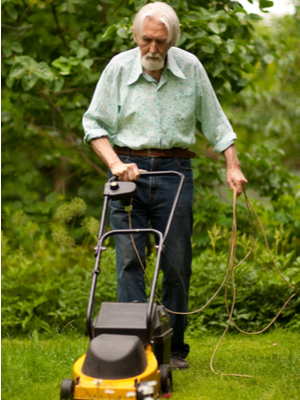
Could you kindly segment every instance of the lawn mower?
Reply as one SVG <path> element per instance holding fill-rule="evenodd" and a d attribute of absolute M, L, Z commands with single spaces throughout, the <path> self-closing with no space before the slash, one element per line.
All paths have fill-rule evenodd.
<path fill-rule="evenodd" d="M 114 230 L 106 232 L 108 216 L 111 201 L 120 200 L 125 207 L 129 207 L 137 191 L 137 185 L 133 182 L 120 182 L 114 176 L 105 184 L 103 208 L 100 223 L 97 245 L 95 249 L 95 261 L 87 310 L 86 324 L 90 340 L 87 353 L 78 359 L 73 366 L 73 379 L 66 379 L 62 381 L 60 396 L 60 400 L 83 400 L 100 399 L 105 400 L 120 399 L 150 400 L 158 397 L 160 393 L 165 394 L 172 393 L 172 373 L 170 367 L 170 359 L 171 339 L 173 331 L 170 325 L 170 318 L 163 306 L 154 303 L 161 259 L 184 183 L 184 175 L 176 171 L 158 172 L 144 172 L 140 175 L 154 176 L 161 175 L 168 176 L 172 175 L 178 176 L 179 180 L 178 188 L 164 233 L 154 229 L 136 229 Z M 98 315 L 94 319 L 95 295 L 98 276 L 100 272 L 100 262 L 102 253 L 106 250 L 103 244 L 108 237 L 115 235 L 128 235 L 137 234 L 154 234 L 156 238 L 156 245 L 157 253 L 149 299 L 148 303 L 114 303 L 102 302 Z"/>

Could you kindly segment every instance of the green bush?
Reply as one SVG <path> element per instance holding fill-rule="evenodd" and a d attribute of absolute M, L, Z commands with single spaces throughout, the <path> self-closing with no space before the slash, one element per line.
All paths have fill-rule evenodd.
<path fill-rule="evenodd" d="M 85 316 L 91 281 L 91 273 L 94 265 L 93 248 L 95 244 L 98 227 L 98 222 L 94 217 L 84 216 L 86 205 L 82 199 L 76 198 L 71 201 L 60 202 L 60 206 L 55 208 L 45 227 L 33 221 L 22 211 L 17 211 L 11 215 L 6 216 L 7 231 L 9 236 L 2 235 L 2 315 L 3 333 L 10 334 L 21 332 L 29 332 L 34 330 L 51 332 L 55 329 L 62 330 L 66 324 L 72 324 L 81 330 L 85 329 Z M 104 300 L 111 301 L 116 299 L 116 283 L 114 263 L 115 250 L 109 246 L 104 258 L 104 264 L 96 297 L 98 304 Z"/>
<path fill-rule="evenodd" d="M 4 335 L 37 331 L 50 333 L 56 330 L 61 331 L 65 326 L 70 324 L 80 331 L 85 331 L 85 317 L 91 282 L 91 275 L 95 257 L 79 246 L 71 252 L 59 252 L 50 242 L 46 242 L 41 239 L 37 244 L 36 248 L 37 252 L 30 257 L 21 250 L 11 252 L 6 248 L 5 263 L 2 274 L 2 331 Z M 107 252 L 99 281 L 96 296 L 96 304 L 100 307 L 101 301 L 116 301 L 116 282 L 114 262 L 114 249 L 109 247 Z"/>
<path fill-rule="evenodd" d="M 107 175 L 103 165 L 91 149 L 82 144 L 81 118 L 89 103 L 97 80 L 112 55 L 135 46 L 131 34 L 132 16 L 147 0 L 61 2 L 57 0 L 47 2 L 3 1 L 2 107 L 2 198 L 3 202 L 2 227 L 2 312 L 3 334 L 8 335 L 27 332 L 61 330 L 70 323 L 83 333 L 85 329 L 85 314 L 94 260 L 93 253 L 99 223 L 93 218 L 101 213 L 103 185 Z M 240 160 L 254 197 L 260 200 L 253 203 L 265 227 L 272 251 L 284 273 L 294 285 L 299 285 L 300 229 L 300 179 L 281 165 L 283 159 L 295 168 L 299 167 L 298 144 L 299 120 L 298 93 L 299 84 L 298 59 L 296 55 L 299 8 L 294 16 L 279 20 L 272 29 L 258 28 L 259 15 L 247 14 L 237 1 L 169 0 L 180 16 L 182 27 L 182 37 L 179 46 L 197 55 L 202 61 L 223 104 L 232 104 L 228 114 L 239 136 L 238 148 Z M 194 309 L 203 304 L 218 288 L 224 277 L 232 218 L 231 198 L 224 189 L 225 165 L 223 158 L 214 154 L 201 135 L 201 127 L 198 123 L 197 156 L 193 161 L 195 183 L 194 270 L 191 287 L 190 308 Z M 266 324 L 283 302 L 289 292 L 274 272 L 264 246 L 262 233 L 259 229 L 257 235 L 260 246 L 237 275 L 238 293 L 235 315 L 241 326 L 256 328 Z M 96 296 L 97 302 L 116 299 L 116 284 L 113 247 L 111 242 L 104 258 Z M 220 328 L 227 319 L 222 292 L 211 305 L 201 313 L 190 317 L 190 329 Z M 237 205 L 238 235 L 237 260 L 242 258 L 251 241 L 252 229 L 243 199 Z M 287 326 L 299 329 L 299 299 L 295 296 L 278 321 Z M 250 91 L 252 75 L 258 75 L 256 91 Z M 261 8 L 269 7 L 272 2 L 260 0 Z M 154 254 L 149 254 L 150 271 Z"/>
<path fill-rule="evenodd" d="M 95 219 L 82 215 L 86 206 L 81 199 L 75 201 L 66 202 L 56 210 L 49 225 L 53 232 L 47 236 L 38 225 L 30 220 L 29 216 L 19 212 L 12 214 L 6 221 L 10 221 L 10 240 L 3 235 L 2 242 L 2 334 L 7 335 L 37 331 L 45 331 L 49 333 L 62 330 L 70 324 L 80 332 L 85 332 L 85 317 L 91 281 L 91 274 L 94 264 L 94 248 L 98 223 Z M 268 324 L 290 295 L 291 291 L 280 278 L 263 243 L 260 238 L 251 256 L 236 272 L 237 296 L 234 317 L 240 327 L 246 330 L 258 330 Z M 190 294 L 190 311 L 199 308 L 217 291 L 225 275 L 227 259 L 226 247 L 229 245 L 230 229 L 214 225 L 207 233 L 209 242 L 205 251 L 194 246 L 193 271 Z M 278 265 L 290 283 L 298 288 L 300 283 L 300 258 L 292 248 L 288 235 L 281 229 L 275 231 L 272 249 Z M 104 254 L 96 294 L 96 312 L 102 301 L 116 301 L 116 291 L 115 251 L 108 242 L 107 250 Z M 224 304 L 224 288 L 210 305 L 199 314 L 192 315 L 189 319 L 189 330 L 219 329 L 225 325 L 228 318 Z M 299 329 L 300 304 L 299 298 L 295 297 L 283 312 L 278 322 L 291 328 Z M 251 236 L 240 231 L 237 236 L 237 257 L 240 261 L 251 247 Z M 151 278 L 156 254 L 152 253 L 148 257 L 147 269 Z M 11 239 L 14 238 L 18 242 L 24 236 L 18 249 Z M 78 228 L 74 222 L 76 218 L 81 221 L 82 228 Z M 161 294 L 161 276 L 157 295 Z M 78 230 L 82 231 L 79 236 Z"/>
<path fill-rule="evenodd" d="M 238 268 L 235 274 L 235 281 L 237 294 L 233 316 L 234 321 L 242 329 L 249 332 L 258 331 L 268 325 L 273 319 L 294 291 L 285 284 L 277 272 L 266 249 L 258 252 L 254 251 L 254 255 Z M 219 288 L 226 274 L 227 268 L 227 254 L 222 252 L 215 253 L 210 250 L 205 250 L 202 254 L 194 259 L 193 266 L 193 273 L 191 282 L 189 310 L 197 310 L 209 300 Z M 189 317 L 189 327 L 190 331 L 219 329 L 224 328 L 228 320 L 228 315 L 226 311 L 224 295 L 225 287 L 223 289 L 207 308 L 200 312 Z M 288 282 L 299 289 L 300 283 L 300 275 L 299 271 L 300 257 L 293 263 L 294 254 L 290 253 L 277 258 L 277 263 Z M 295 330 L 299 329 L 300 313 L 300 301 L 299 296 L 295 296 L 283 311 L 277 320 L 276 325 L 287 326 Z M 233 294 L 232 287 L 230 283 L 228 295 L 228 304 L 231 305 Z"/>

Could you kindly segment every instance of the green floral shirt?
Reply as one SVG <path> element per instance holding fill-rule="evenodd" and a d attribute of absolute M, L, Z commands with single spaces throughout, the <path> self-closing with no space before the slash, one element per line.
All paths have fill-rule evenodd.
<path fill-rule="evenodd" d="M 172 46 L 168 52 L 166 64 L 159 82 L 148 75 L 143 69 L 141 63 L 141 56 L 139 48 L 124 52 L 114 57 L 103 72 L 97 86 L 91 103 L 83 118 L 83 125 L 85 132 L 84 141 L 87 143 L 96 138 L 108 136 L 111 144 L 134 149 L 152 148 L 167 149 L 174 147 L 187 148 L 195 143 L 195 129 L 196 117 L 202 124 L 202 131 L 217 152 L 221 152 L 234 143 L 236 136 L 218 101 L 207 75 L 200 61 L 193 54 Z"/>

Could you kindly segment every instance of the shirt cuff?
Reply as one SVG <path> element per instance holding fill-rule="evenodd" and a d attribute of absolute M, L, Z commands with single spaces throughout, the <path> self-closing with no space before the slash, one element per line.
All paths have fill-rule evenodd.
<path fill-rule="evenodd" d="M 91 140 L 92 140 L 97 138 L 106 137 L 108 136 L 108 132 L 104 129 L 99 129 L 95 130 L 91 131 L 93 132 L 86 133 L 83 140 L 85 144 L 90 144 Z"/>
<path fill-rule="evenodd" d="M 224 151 L 233 144 L 237 138 L 236 134 L 233 132 L 231 132 L 228 134 L 219 142 L 214 146 L 214 151 L 220 153 Z"/>

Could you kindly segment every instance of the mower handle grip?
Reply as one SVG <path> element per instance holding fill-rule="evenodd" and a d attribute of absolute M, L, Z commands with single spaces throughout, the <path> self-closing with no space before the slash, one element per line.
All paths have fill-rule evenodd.
<path fill-rule="evenodd" d="M 109 182 L 113 182 L 118 181 L 119 178 L 118 175 L 112 175 L 112 176 L 109 180 Z M 141 169 L 139 169 L 139 170 L 142 176 L 143 175 L 147 175 L 149 172 L 145 170 Z"/>

